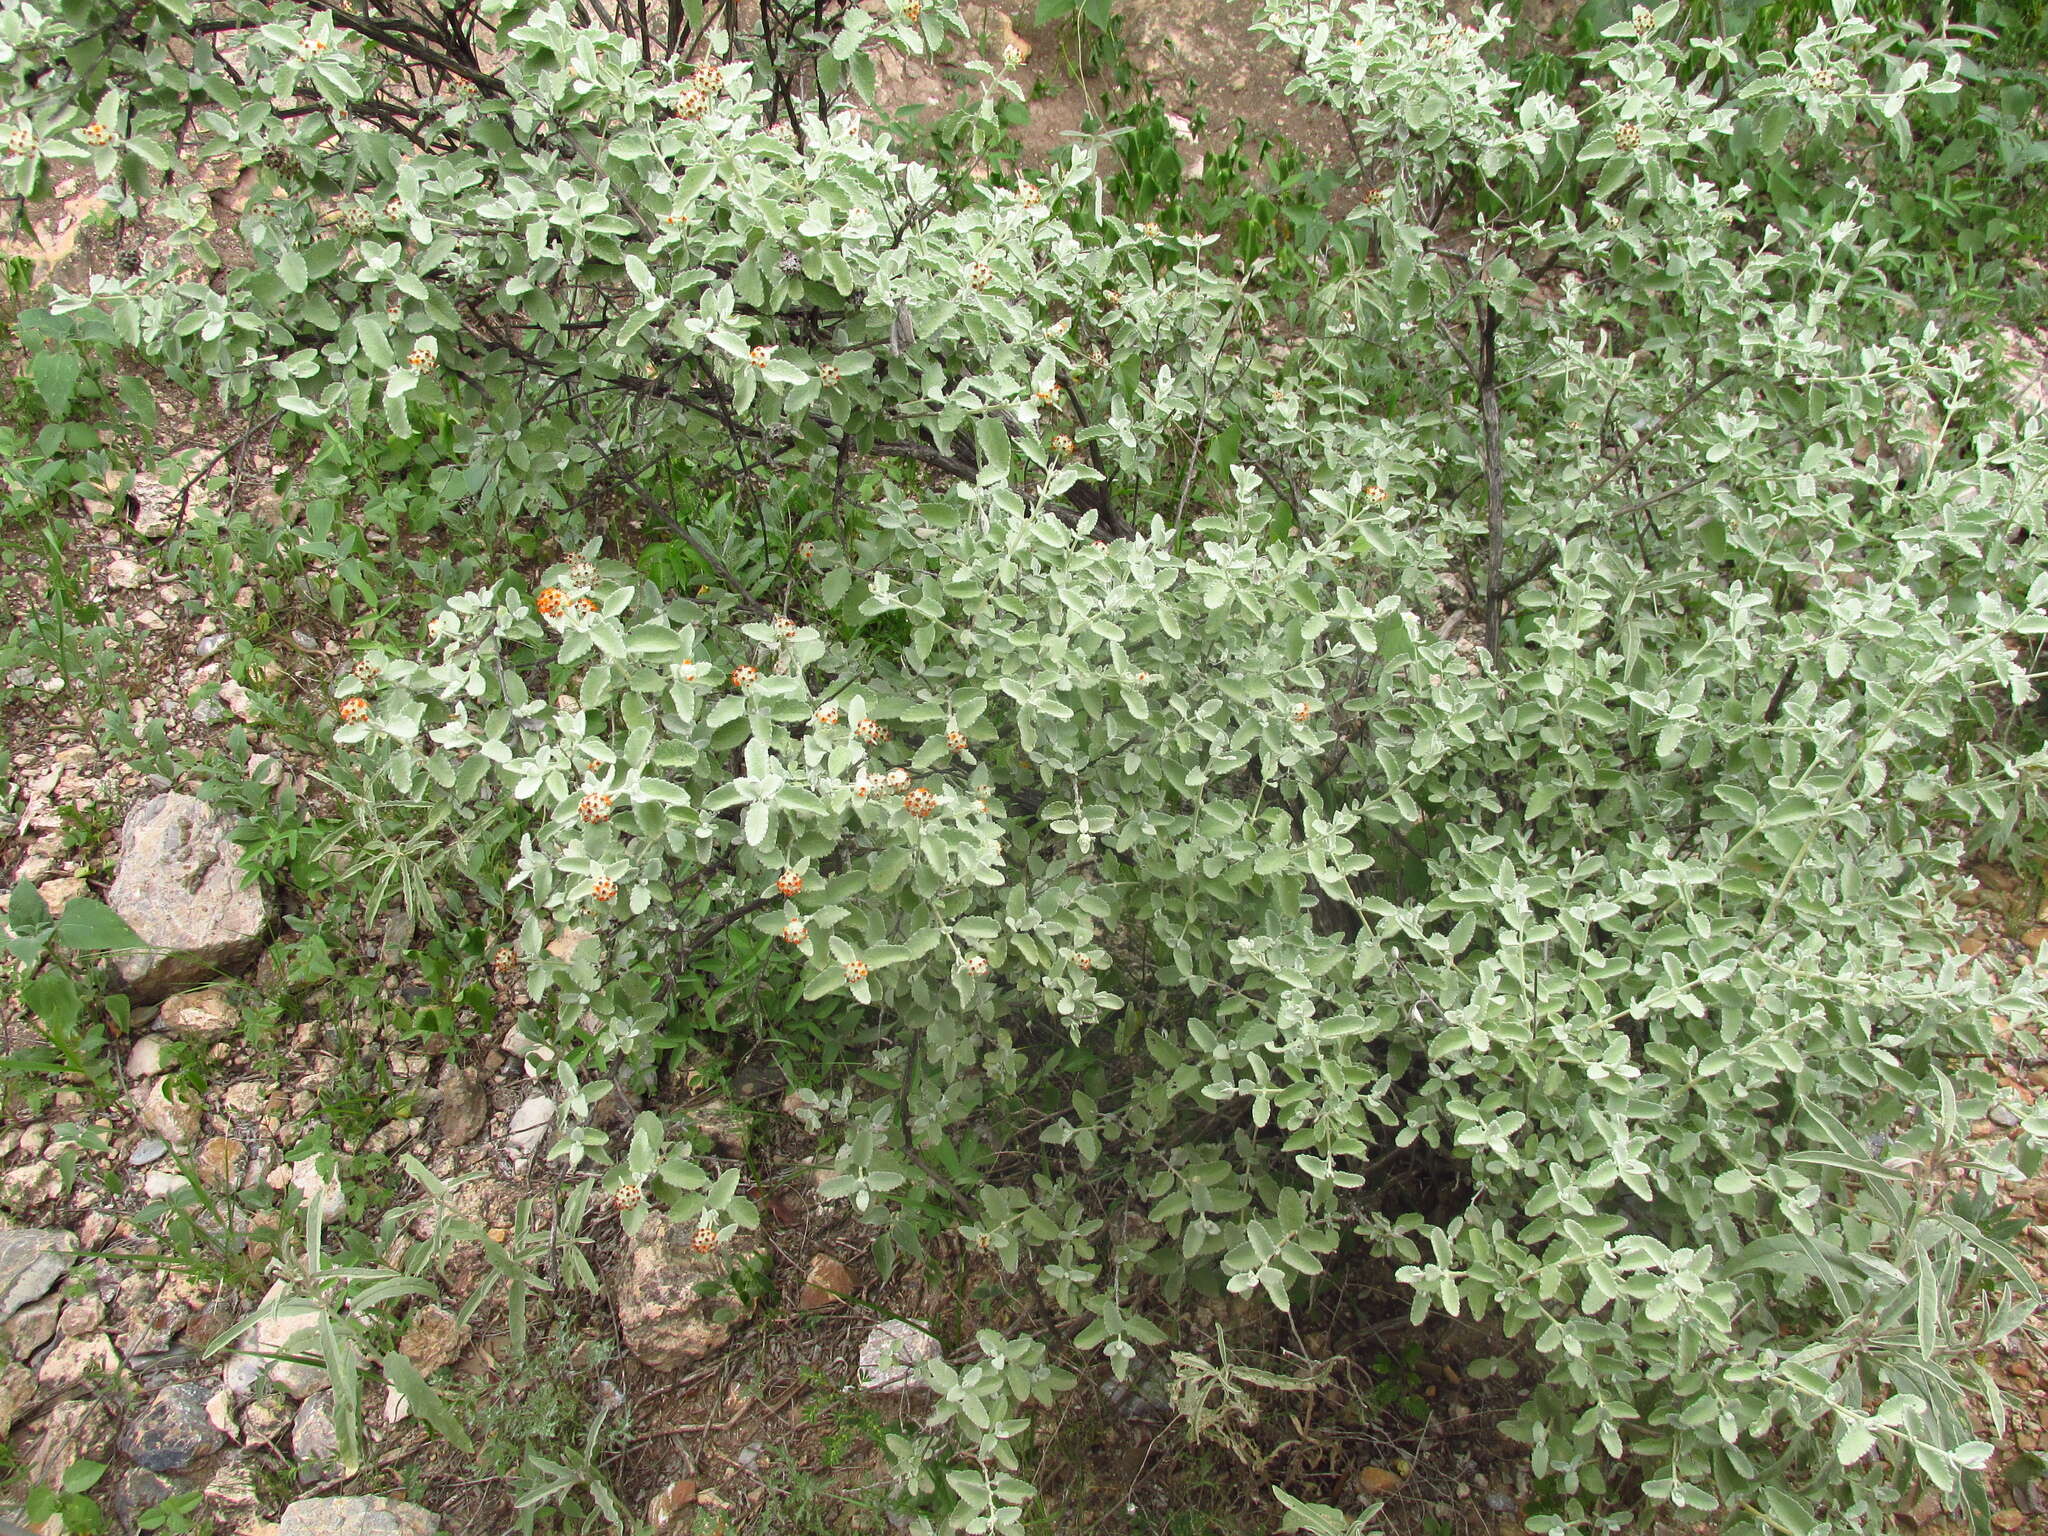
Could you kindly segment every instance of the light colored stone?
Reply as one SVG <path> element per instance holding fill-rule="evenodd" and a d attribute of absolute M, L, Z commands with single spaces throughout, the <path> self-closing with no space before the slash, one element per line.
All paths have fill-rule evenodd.
<path fill-rule="evenodd" d="M 60 1335 L 68 1338 L 77 1338 L 102 1331 L 105 1324 L 106 1304 L 98 1295 L 89 1295 L 63 1303 L 60 1313 L 58 1325 Z"/>
<path fill-rule="evenodd" d="M 224 1137 L 212 1137 L 201 1145 L 195 1161 L 200 1183 L 210 1190 L 221 1192 L 232 1190 L 239 1184 L 248 1158 L 247 1147 L 240 1140 Z"/>
<path fill-rule="evenodd" d="M 331 1474 L 339 1465 L 340 1449 L 333 1417 L 333 1401 L 331 1392 L 321 1392 L 308 1397 L 300 1406 L 294 1419 L 291 1447 L 300 1483 L 316 1482 Z"/>
<path fill-rule="evenodd" d="M 69 877 L 47 881 L 38 886 L 37 890 L 52 919 L 59 917 L 70 902 L 88 894 L 88 887 L 83 879 Z"/>
<path fill-rule="evenodd" d="M 57 1392 L 91 1381 L 112 1379 L 121 1369 L 121 1361 L 108 1337 L 102 1334 L 85 1337 L 60 1339 L 44 1357 L 36 1372 L 37 1383 L 47 1391 Z"/>
<path fill-rule="evenodd" d="M 47 1297 L 23 1308 L 4 1325 L 9 1352 L 16 1360 L 27 1360 L 55 1337 L 62 1304 L 58 1297 Z"/>
<path fill-rule="evenodd" d="M 290 1165 L 288 1180 L 308 1203 L 318 1202 L 323 1222 L 337 1220 L 346 1209 L 346 1198 L 338 1172 L 331 1169 L 323 1175 L 320 1166 L 322 1161 L 332 1162 L 331 1155 L 303 1159 Z"/>
<path fill-rule="evenodd" d="M 536 1094 L 526 1099 L 513 1111 L 507 1131 L 507 1147 L 516 1169 L 523 1171 L 532 1161 L 551 1127 L 556 1105 L 550 1097 Z"/>
<path fill-rule="evenodd" d="M 693 1245 L 693 1229 L 651 1210 L 629 1242 L 614 1280 L 613 1297 L 622 1338 L 635 1357 L 657 1370 L 677 1370 L 705 1357 L 727 1343 L 740 1304 L 729 1283 L 732 1268 L 760 1251 L 758 1238 L 748 1233 L 703 1254 Z"/>
<path fill-rule="evenodd" d="M 279 1092 L 278 1084 L 256 1080 L 245 1080 L 229 1085 L 222 1095 L 222 1104 L 228 1113 L 245 1118 L 261 1117 L 271 1106 L 272 1096 Z"/>
<path fill-rule="evenodd" d="M 205 1409 L 208 1420 L 226 1439 L 240 1441 L 241 1431 L 235 1415 L 235 1401 L 233 1393 L 223 1386 L 211 1394 L 206 1400 Z"/>
<path fill-rule="evenodd" d="M 150 1002 L 256 960 L 272 909 L 262 889 L 242 882 L 242 852 L 230 839 L 234 821 L 191 796 L 166 792 L 133 807 L 123 824 L 118 871 L 107 901 L 154 952 L 116 955 L 113 966 L 124 987 L 137 1002 Z"/>
<path fill-rule="evenodd" d="M 146 1197 L 155 1200 L 167 1199 L 191 1188 L 190 1180 L 183 1174 L 171 1168 L 161 1167 L 151 1167 L 144 1176 L 143 1191 Z"/>
<path fill-rule="evenodd" d="M 438 1517 L 420 1506 L 380 1497 L 347 1497 L 298 1500 L 286 1507 L 278 1527 L 278 1536 L 437 1536 L 441 1529 Z"/>
<path fill-rule="evenodd" d="M 286 1355 L 319 1358 L 318 1312 L 310 1303 L 288 1299 L 282 1282 L 273 1285 L 258 1308 L 264 1315 L 241 1335 L 223 1373 L 223 1384 L 239 1398 L 247 1397 L 267 1379 L 298 1399 L 327 1386 L 326 1367 L 303 1360 L 277 1358 Z"/>
<path fill-rule="evenodd" d="M 77 1247 L 75 1237 L 68 1231 L 28 1228 L 0 1231 L 0 1320 L 5 1320 L 48 1293 L 69 1270 Z"/>
<path fill-rule="evenodd" d="M 938 1358 L 942 1352 L 940 1341 L 917 1324 L 893 1319 L 876 1324 L 863 1340 L 859 1352 L 859 1383 L 862 1390 L 889 1395 L 901 1394 L 920 1383 L 913 1367 L 920 1363 Z"/>
<path fill-rule="evenodd" d="M 111 587 L 121 590 L 136 590 L 148 584 L 151 578 L 146 569 L 133 559 L 125 556 L 116 556 L 108 563 L 107 580 Z"/>
<path fill-rule="evenodd" d="M 144 1128 L 176 1148 L 189 1148 L 197 1139 L 202 1128 L 203 1106 L 196 1097 L 183 1090 L 173 1090 L 167 1077 L 154 1080 L 142 1097 L 138 1118 Z"/>
<path fill-rule="evenodd" d="M 126 1064 L 127 1075 L 131 1081 L 140 1081 L 158 1077 L 168 1070 L 168 1043 L 162 1035 L 149 1034 L 136 1040 L 129 1052 Z"/>
<path fill-rule="evenodd" d="M 239 1029 L 240 1015 L 221 988 L 207 988 L 202 990 L 177 994 L 165 1000 L 159 1013 L 158 1027 L 177 1038 L 198 1043 L 210 1043 L 233 1035 Z"/>
<path fill-rule="evenodd" d="M 36 1402 L 40 1395 L 33 1373 L 24 1365 L 13 1362 L 0 1371 L 0 1439 L 4 1439 L 24 1412 Z"/>
<path fill-rule="evenodd" d="M 25 1479 L 27 1486 L 57 1487 L 64 1472 L 77 1461 L 87 1460 L 105 1463 L 110 1460 L 115 1430 L 114 1420 L 108 1409 L 90 1396 L 58 1402 L 43 1418 L 41 1434 L 29 1463 Z"/>

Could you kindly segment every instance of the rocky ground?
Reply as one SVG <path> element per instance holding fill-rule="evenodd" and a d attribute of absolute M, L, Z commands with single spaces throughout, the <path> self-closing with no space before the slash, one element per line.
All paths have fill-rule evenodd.
<path fill-rule="evenodd" d="M 0 1139 L 0 1432 L 14 1460 L 11 1519 L 83 1461 L 109 1469 L 87 1493 L 118 1531 L 180 1502 L 237 1536 L 423 1536 L 513 1529 L 517 1490 L 559 1501 L 519 1449 L 540 1447 L 570 1492 L 597 1478 L 631 1504 L 621 1516 L 661 1532 L 856 1530 L 881 1519 L 881 1434 L 918 1422 L 927 1406 L 904 1367 L 1016 1307 L 1000 1272 L 963 1254 L 887 1272 L 866 1228 L 816 1194 L 814 1120 L 766 1060 L 658 1107 L 695 1125 L 711 1166 L 741 1167 L 766 1218 L 758 1239 L 706 1254 L 658 1215 L 629 1237 L 609 1209 L 569 1221 L 570 1177 L 543 1156 L 562 1121 L 542 1054 L 508 1025 L 510 976 L 485 976 L 482 998 L 407 966 L 408 919 L 333 937 L 330 973 L 311 975 L 295 932 L 310 916 L 290 891 L 244 888 L 231 814 L 110 750 L 61 676 L 10 678 L 45 704 L 4 721 L 17 772 L 11 820 L 0 827 L 0 878 L 35 885 L 53 914 L 79 899 L 104 900 L 165 955 L 116 961 L 133 1011 L 108 1025 L 101 1086 L 10 1072 Z M 148 476 L 77 509 L 71 574 L 122 637 L 101 694 L 196 756 L 248 735 L 247 779 L 319 798 L 318 764 L 279 725 L 294 698 L 318 699 L 349 658 L 351 635 L 294 613 L 270 673 L 244 681 L 226 665 L 232 624 L 165 550 L 185 511 L 176 475 Z M 1345 1502 L 1385 1497 L 1396 1529 L 1520 1530 L 1527 1471 L 1491 1428 L 1500 1408 L 1442 1359 L 1375 1346 L 1376 1310 L 1284 1344 L 1346 1367 L 1300 1406 L 1292 1451 L 1248 1444 Z M 1155 1382 L 1072 1409 L 1038 1482 L 1073 1494 L 1071 1531 L 1133 1530 L 1196 1506 L 1220 1533 L 1264 1482 L 1190 1447 Z M 1249 117 L 1305 146 L 1338 147 L 1338 127 L 1278 95 L 1284 64 L 1250 47 L 1247 0 L 1130 6 L 1130 56 L 1178 113 Z M 2048 1362 L 2031 1336 L 1994 1362 L 2013 1414 L 1994 1502 L 1998 1530 L 2047 1529 Z M 1023 50 L 1038 96 L 1026 141 L 1043 151 L 1077 126 L 1103 82 L 1076 77 L 1067 38 L 988 9 L 975 13 L 984 48 Z M 1989 868 L 1965 897 L 1983 919 L 1967 946 L 1982 965 L 2029 966 L 2048 936 L 2032 882 Z M 276 518 L 276 466 L 186 402 L 165 398 L 155 449 L 224 452 L 231 495 Z M 64 277 L 119 255 L 76 187 L 18 247 Z M 1325 1403 L 1394 1381 L 1412 1433 L 1314 1429 Z M 397 1355 L 477 1445 L 465 1453 L 402 1391 L 381 1389 Z M 1995 1068 L 2018 1103 L 2048 1089 L 2048 1060 L 2018 1038 Z M 561 1274 L 565 1248 L 582 1252 L 595 1285 L 525 1293 L 523 1338 L 511 1307 L 522 1275 Z M 888 72 L 889 105 L 931 105 L 953 88 L 943 69 Z M 2029 1258 L 2048 1264 L 2048 1176 L 2018 1191 Z M 0 1027 L 16 1058 L 44 1041 L 36 1022 L 8 1003 Z M 446 1002 L 460 1049 L 413 1029 L 414 1010 Z M 345 1466 L 351 1402 L 371 1380 L 357 1470 Z M 2018 1116 L 2000 1109 L 1974 1128 L 1986 1142 L 2015 1135 Z M 346 1240 L 323 1258 L 303 1240 L 309 1216 Z M 370 1003 L 343 973 L 379 977 Z M 360 1356 L 386 1363 L 360 1380 L 346 1367 Z"/>

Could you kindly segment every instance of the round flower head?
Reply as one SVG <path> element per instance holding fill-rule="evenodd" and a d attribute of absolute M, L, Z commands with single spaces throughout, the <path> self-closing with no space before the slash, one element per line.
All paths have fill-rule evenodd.
<path fill-rule="evenodd" d="M 1305 723 L 1309 721 L 1313 714 L 1312 706 L 1305 701 L 1297 704 L 1291 714 L 1296 723 Z"/>
<path fill-rule="evenodd" d="M 356 659 L 351 670 L 356 678 L 365 683 L 373 682 L 380 674 L 382 668 L 374 659 L 366 656 Z"/>
<path fill-rule="evenodd" d="M 26 127 L 18 126 L 9 131 L 6 142 L 7 150 L 11 155 L 24 157 L 34 152 L 36 145 L 36 140 L 32 131 Z"/>
<path fill-rule="evenodd" d="M 774 348 L 766 345 L 756 345 L 749 349 L 748 360 L 751 365 L 758 369 L 765 369 L 771 359 Z"/>
<path fill-rule="evenodd" d="M 743 664 L 734 669 L 730 676 L 731 684 L 735 689 L 744 690 L 758 681 L 760 677 L 758 669 L 750 665 Z"/>
<path fill-rule="evenodd" d="M 688 121 L 693 121 L 702 117 L 709 108 L 709 97 L 701 87 L 693 84 L 684 88 L 678 95 L 673 109 L 675 117 Z"/>
<path fill-rule="evenodd" d="M 968 285 L 976 291 L 983 291 L 992 285 L 995 279 L 994 269 L 985 261 L 977 260 L 968 265 L 965 274 Z"/>
<path fill-rule="evenodd" d="M 698 1254 L 708 1254 L 719 1248 L 720 1238 L 716 1229 L 708 1225 L 698 1226 L 693 1235 L 692 1246 Z"/>
<path fill-rule="evenodd" d="M 857 773 L 853 788 L 856 798 L 863 800 L 870 798 L 875 786 L 875 781 L 870 778 L 865 771 L 861 770 Z"/>
<path fill-rule="evenodd" d="M 1377 484 L 1371 484 L 1364 488 L 1363 499 L 1370 505 L 1382 505 L 1388 500 L 1388 494 L 1385 488 Z"/>
<path fill-rule="evenodd" d="M 836 725 L 841 717 L 841 712 L 836 704 L 827 703 L 819 707 L 815 713 L 814 718 L 817 724 L 824 727 L 830 727 Z"/>
<path fill-rule="evenodd" d="M 914 817 L 921 819 L 928 818 L 938 807 L 938 798 L 932 791 L 920 787 L 909 791 L 904 797 L 903 804 L 906 811 Z"/>
<path fill-rule="evenodd" d="M 884 739 L 884 729 L 880 723 L 870 718 L 863 718 L 856 724 L 855 733 L 864 743 L 877 744 Z"/>
<path fill-rule="evenodd" d="M 966 752 L 969 745 L 967 737 L 959 729 L 948 729 L 945 739 L 949 750 L 957 754 Z"/>
<path fill-rule="evenodd" d="M 405 206 L 400 197 L 394 195 L 388 200 L 384 211 L 387 218 L 393 220 L 403 219 L 406 212 Z"/>
<path fill-rule="evenodd" d="M 1017 195 L 1020 204 L 1027 207 L 1033 207 L 1040 204 L 1042 196 L 1038 187 L 1030 182 L 1025 182 L 1019 187 Z"/>
<path fill-rule="evenodd" d="M 1636 6 L 1631 15 L 1631 25 L 1638 38 L 1646 38 L 1657 29 L 1655 15 L 1646 7 Z"/>
<path fill-rule="evenodd" d="M 582 797 L 578 809 L 579 818 L 589 825 L 608 821 L 612 816 L 613 796 L 603 793 L 591 793 Z"/>
<path fill-rule="evenodd" d="M 605 877 L 598 877 L 593 883 L 591 890 L 592 898 L 601 903 L 607 903 L 615 899 L 618 893 L 618 888 L 615 882 Z"/>
<path fill-rule="evenodd" d="M 1092 959 L 1084 954 L 1076 957 L 1076 965 L 1084 972 L 1092 971 L 1093 965 Z"/>
<path fill-rule="evenodd" d="M 612 1195 L 612 1203 L 615 1209 L 622 1213 L 636 1208 L 642 1203 L 643 1193 L 641 1186 L 636 1183 L 627 1182 L 617 1186 Z"/>
<path fill-rule="evenodd" d="M 573 608 L 577 615 L 586 619 L 596 616 L 600 610 L 600 606 L 594 599 L 587 595 L 576 597 L 573 603 Z"/>
<path fill-rule="evenodd" d="M 797 551 L 800 558 L 806 561 L 812 560 L 815 554 L 815 544 L 811 541 L 804 541 L 799 544 Z"/>
<path fill-rule="evenodd" d="M 793 946 L 802 944 L 808 936 L 807 926 L 802 921 L 792 920 L 783 925 L 779 937 L 785 942 Z"/>
<path fill-rule="evenodd" d="M 903 789 L 909 782 L 909 772 L 901 767 L 889 771 L 886 775 L 884 781 L 887 787 L 893 790 Z"/>
<path fill-rule="evenodd" d="M 1624 122 L 1615 129 L 1614 139 L 1617 149 L 1626 153 L 1634 152 L 1641 147 L 1642 138 L 1640 126 L 1632 122 Z"/>
<path fill-rule="evenodd" d="M 1070 435 L 1063 433 L 1053 434 L 1050 443 L 1051 447 L 1057 452 L 1064 455 L 1073 455 L 1078 451 L 1076 442 Z"/>
<path fill-rule="evenodd" d="M 570 583 L 586 590 L 594 587 L 598 579 L 598 573 L 596 567 L 586 559 L 578 558 L 569 565 L 566 574 Z"/>
<path fill-rule="evenodd" d="M 800 894 L 805 884 L 803 876 L 794 869 L 784 869 L 777 878 L 775 884 L 777 891 L 786 898 L 793 898 Z"/>
<path fill-rule="evenodd" d="M 437 360 L 434 353 L 424 348 L 415 347 L 407 354 L 406 365 L 417 373 L 427 372 L 435 366 Z"/>
<path fill-rule="evenodd" d="M 969 975 L 977 977 L 986 977 L 989 973 L 990 968 L 988 962 L 983 956 L 976 954 L 969 954 L 962 963 L 963 968 Z"/>
<path fill-rule="evenodd" d="M 536 609 L 545 618 L 559 618 L 566 612 L 568 604 L 567 596 L 561 589 L 554 587 L 546 587 L 536 596 Z"/>
<path fill-rule="evenodd" d="M 340 717 L 346 724 L 359 724 L 368 720 L 371 711 L 369 701 L 359 696 L 352 696 L 342 700 L 339 706 Z"/>
<path fill-rule="evenodd" d="M 800 627 L 794 620 L 785 615 L 777 615 L 772 622 L 772 628 L 779 637 L 785 640 L 792 639 L 798 634 Z"/>
<path fill-rule="evenodd" d="M 835 365 L 830 363 L 820 364 L 819 373 L 820 384 L 827 388 L 836 387 L 842 380 L 841 370 Z"/>
<path fill-rule="evenodd" d="M 103 147 L 111 142 L 113 138 L 112 131 L 103 123 L 94 121 L 81 131 L 81 136 L 87 144 L 96 147 Z"/>
<path fill-rule="evenodd" d="M 866 979 L 869 973 L 869 969 L 865 962 L 858 959 L 846 961 L 843 967 L 845 978 L 850 983 L 858 982 Z"/>

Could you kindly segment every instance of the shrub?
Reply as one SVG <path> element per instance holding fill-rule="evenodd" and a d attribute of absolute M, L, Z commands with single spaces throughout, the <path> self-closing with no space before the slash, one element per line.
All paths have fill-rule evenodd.
<path fill-rule="evenodd" d="M 198 36 L 175 8 L 149 7 L 81 53 L 102 4 L 0 18 L 39 145 L 89 159 L 140 206 L 179 129 L 190 161 L 233 151 L 254 189 L 236 227 L 257 261 L 181 278 L 174 262 L 55 301 L 76 328 L 327 432 L 406 431 L 422 398 L 456 425 L 448 494 L 554 527 L 571 559 L 449 599 L 417 655 L 380 652 L 338 682 L 337 750 L 364 753 L 397 788 L 519 818 L 524 985 L 569 1081 L 644 1069 L 672 1023 L 674 977 L 716 946 L 767 941 L 808 998 L 852 1000 L 866 1058 L 823 1099 L 841 1134 L 829 1193 L 912 1245 L 941 1225 L 1036 1290 L 1122 1376 L 1195 1288 L 1298 1304 L 1329 1266 L 1366 1253 L 1396 1262 L 1415 1308 L 1494 1320 L 1510 1343 L 1476 1369 L 1532 1373 L 1514 1423 L 1547 1490 L 1535 1530 L 1609 1529 L 1645 1503 L 1724 1514 L 1726 1530 L 1873 1529 L 1915 1477 L 1955 1494 L 1991 1451 L 1973 1429 L 1973 1352 L 2022 1326 L 2034 1285 L 1982 1216 L 2009 1168 L 1966 1140 L 1994 1022 L 2032 1009 L 1947 949 L 1965 850 L 2009 844 L 2038 782 L 2018 637 L 2042 634 L 2041 437 L 2005 425 L 1986 341 L 1914 318 L 1880 260 L 1885 233 L 1848 218 L 1795 242 L 1753 213 L 1737 156 L 1888 142 L 1957 69 L 1894 53 L 1845 6 L 1781 54 L 1682 33 L 1675 0 L 1609 27 L 1570 99 L 1518 88 L 1497 62 L 1501 17 L 1458 26 L 1418 0 L 1279 3 L 1264 23 L 1364 144 L 1350 261 L 1325 281 L 1210 270 L 1201 235 L 1133 227 L 1097 202 L 1087 160 L 955 199 L 831 97 L 680 66 L 547 6 L 487 6 L 489 71 L 330 11 L 265 5 Z M 983 1334 L 980 1363 L 938 1373 L 958 1467 L 922 1436 L 893 1447 L 947 1529 L 1019 1529 L 1028 1407 L 1067 1383 L 1038 1341 Z M 710 1182 L 642 1127 L 625 1172 L 711 1227 L 753 1218 L 733 1179 Z M 936 41 L 950 20 L 938 4 L 850 22 L 820 57 Z M 611 555 L 656 526 L 694 562 L 695 591 L 667 589 Z M 677 515 L 726 493 L 721 528 Z"/>

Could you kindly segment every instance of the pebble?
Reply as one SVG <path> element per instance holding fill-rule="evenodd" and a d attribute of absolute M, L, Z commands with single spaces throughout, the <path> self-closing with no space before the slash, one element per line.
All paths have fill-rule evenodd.
<path fill-rule="evenodd" d="M 551 1126 L 555 1109 L 554 1100 L 544 1095 L 533 1095 L 524 1101 L 513 1111 L 507 1133 L 507 1145 L 515 1166 L 522 1171 L 529 1165 Z"/>
<path fill-rule="evenodd" d="M 146 570 L 137 561 L 124 556 L 117 556 L 108 564 L 107 579 L 109 585 L 120 590 L 135 590 L 149 583 L 150 578 Z"/>
<path fill-rule="evenodd" d="M 1998 1126 L 2006 1128 L 2017 1127 L 2020 1123 L 2020 1118 L 2012 1108 L 2002 1103 L 1992 1107 L 1989 1113 L 1990 1120 Z"/>
<path fill-rule="evenodd" d="M 859 1351 L 859 1383 L 862 1390 L 885 1394 L 900 1394 L 918 1384 L 914 1365 L 939 1357 L 943 1348 L 936 1338 L 917 1324 L 901 1320 L 889 1320 L 878 1324 L 864 1338 Z"/>
<path fill-rule="evenodd" d="M 133 1081 L 161 1076 L 167 1069 L 166 1055 L 167 1043 L 161 1036 L 147 1035 L 137 1040 L 130 1050 L 126 1065 L 127 1076 Z"/>

